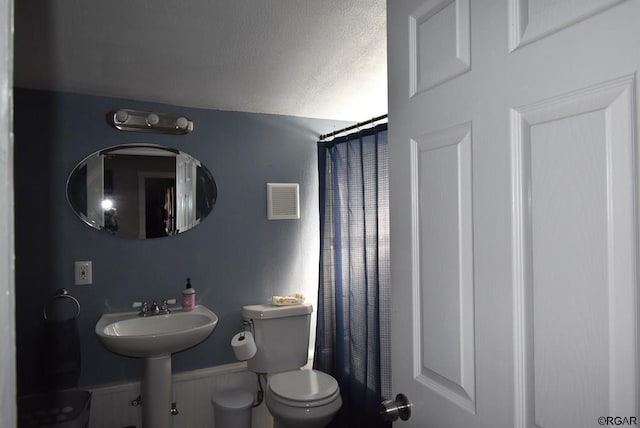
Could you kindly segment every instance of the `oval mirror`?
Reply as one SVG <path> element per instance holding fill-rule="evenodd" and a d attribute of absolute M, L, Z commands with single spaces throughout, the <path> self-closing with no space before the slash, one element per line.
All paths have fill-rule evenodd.
<path fill-rule="evenodd" d="M 79 218 L 91 227 L 122 237 L 144 239 L 171 236 L 184 232 L 196 226 L 210 213 L 217 198 L 217 186 L 211 173 L 200 161 L 185 153 L 175 149 L 153 144 L 126 144 L 108 148 L 92 154 L 80 162 L 71 173 L 67 182 L 67 198 L 72 208 Z"/>

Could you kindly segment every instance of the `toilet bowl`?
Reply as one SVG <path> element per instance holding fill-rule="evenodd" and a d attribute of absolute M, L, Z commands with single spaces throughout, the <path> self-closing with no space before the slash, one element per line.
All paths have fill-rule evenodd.
<path fill-rule="evenodd" d="M 303 369 L 280 373 L 269 376 L 265 399 L 267 407 L 274 418 L 276 425 L 285 428 L 322 428 L 329 424 L 342 405 L 342 401 L 337 381 L 332 377 L 324 373 L 314 370 L 307 370 Z"/>
<path fill-rule="evenodd" d="M 265 394 L 266 406 L 273 417 L 276 428 L 322 428 L 328 425 L 343 405 L 337 380 L 329 375 L 316 370 L 302 369 L 308 362 L 309 341 L 312 306 L 307 303 L 287 306 L 263 305 L 251 305 L 243 306 L 242 315 L 256 344 L 245 343 L 241 346 L 254 348 L 249 353 L 237 352 L 244 360 L 248 354 L 247 366 L 250 371 L 268 376 Z"/>

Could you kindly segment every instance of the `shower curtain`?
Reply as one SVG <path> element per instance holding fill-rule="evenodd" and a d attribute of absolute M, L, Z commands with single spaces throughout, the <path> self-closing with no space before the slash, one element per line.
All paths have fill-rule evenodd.
<path fill-rule="evenodd" d="M 315 349 L 314 368 L 329 373 L 337 379 L 343 400 L 343 406 L 334 423 L 340 427 L 390 427 L 391 423 L 383 423 L 377 415 L 381 400 L 389 397 L 391 392 L 389 314 L 390 288 L 387 124 L 383 124 L 327 143 L 318 142 L 321 237 L 317 331 Z"/>

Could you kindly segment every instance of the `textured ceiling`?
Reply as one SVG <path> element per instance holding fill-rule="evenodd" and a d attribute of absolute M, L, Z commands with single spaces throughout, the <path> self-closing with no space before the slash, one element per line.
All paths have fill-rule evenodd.
<path fill-rule="evenodd" d="M 386 53 L 386 21 L 385 0 L 126 0 L 20 0 L 15 2 L 15 85 L 19 87 L 115 97 L 205 108 L 348 120 L 362 120 L 387 112 Z"/>

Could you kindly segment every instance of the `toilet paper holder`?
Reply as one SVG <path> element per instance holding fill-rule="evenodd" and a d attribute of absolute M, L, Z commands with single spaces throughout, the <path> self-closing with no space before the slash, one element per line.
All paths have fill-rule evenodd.
<path fill-rule="evenodd" d="M 232 337 L 231 341 L 231 345 L 234 353 L 236 357 L 239 361 L 246 361 L 254 357 L 257 351 L 257 348 L 251 332 L 246 330 L 243 330 Z"/>
<path fill-rule="evenodd" d="M 239 333 L 242 340 L 244 340 L 246 332 L 247 333 L 248 332 L 252 334 L 253 334 L 253 324 L 252 320 L 243 320 L 242 324 L 242 328 Z"/>
<path fill-rule="evenodd" d="M 243 320 L 242 325 L 242 329 L 240 333 L 243 333 L 248 331 L 252 333 L 253 333 L 253 321 L 251 320 Z"/>

